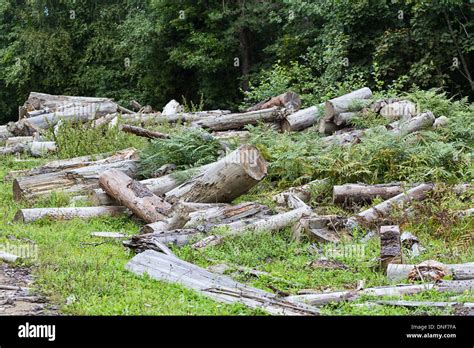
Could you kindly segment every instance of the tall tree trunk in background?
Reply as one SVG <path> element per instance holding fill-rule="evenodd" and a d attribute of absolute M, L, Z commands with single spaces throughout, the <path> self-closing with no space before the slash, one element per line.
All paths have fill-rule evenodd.
<path fill-rule="evenodd" d="M 239 0 L 239 4 L 241 11 L 241 24 L 239 28 L 239 41 L 241 60 L 240 64 L 242 76 L 242 90 L 247 91 L 249 87 L 250 60 L 250 55 L 249 36 L 250 32 L 245 22 L 245 6 L 246 0 Z"/>

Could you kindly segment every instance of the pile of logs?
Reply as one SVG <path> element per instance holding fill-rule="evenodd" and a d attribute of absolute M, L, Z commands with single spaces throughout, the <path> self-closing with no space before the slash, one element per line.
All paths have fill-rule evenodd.
<path fill-rule="evenodd" d="M 319 314 L 318 306 L 334 302 L 355 300 L 363 295 L 379 296 L 412 294 L 428 289 L 457 292 L 473 288 L 473 265 L 405 264 L 403 251 L 406 247 L 399 226 L 389 224 L 394 210 L 404 209 L 409 213 L 409 205 L 414 201 L 423 201 L 436 187 L 434 183 L 368 185 L 357 183 L 333 186 L 333 203 L 345 207 L 369 203 L 378 198 L 384 201 L 352 216 L 321 215 L 309 206 L 313 189 L 330 181 L 326 179 L 313 181 L 281 192 L 273 197 L 278 206 L 275 213 L 268 207 L 253 202 L 231 203 L 257 185 L 267 174 L 267 163 L 256 147 L 244 144 L 212 163 L 182 171 L 169 173 L 174 167 L 160 168 L 154 178 L 138 180 L 138 155 L 136 149 L 126 149 L 118 152 L 53 161 L 34 169 L 10 172 L 9 177 L 13 182 L 14 200 L 32 200 L 58 192 L 90 200 L 94 206 L 20 209 L 15 216 L 15 221 L 29 223 L 45 218 L 54 220 L 123 215 L 133 216 L 146 223 L 138 233 L 122 244 L 138 253 L 127 265 L 127 269 L 139 275 L 146 273 L 155 279 L 178 283 L 225 303 L 240 302 L 252 308 L 261 308 L 272 314 L 310 315 Z M 43 140 L 44 130 L 57 125 L 70 125 L 66 121 L 82 122 L 91 121 L 94 127 L 117 125 L 121 131 L 150 139 L 168 139 L 169 135 L 140 127 L 146 122 L 186 123 L 190 127 L 201 127 L 223 143 L 232 136 L 245 141 L 248 135 L 244 126 L 264 123 L 274 129 L 287 132 L 313 129 L 325 135 L 322 139 L 326 145 L 357 143 L 370 130 L 350 129 L 351 120 L 367 112 L 374 112 L 392 122 L 383 128 L 392 134 L 403 135 L 434 126 L 437 120 L 430 111 L 420 113 L 412 102 L 400 99 L 371 100 L 373 94 L 368 87 L 301 110 L 301 99 L 296 93 L 288 92 L 261 102 L 241 113 L 222 110 L 188 113 L 174 100 L 168 103 L 161 114 L 134 101 L 130 105 L 136 112 L 124 108 L 107 98 L 55 96 L 32 92 L 20 111 L 19 120 L 0 127 L 0 139 L 6 142 L 0 154 L 9 154 L 27 151 L 34 157 L 55 150 L 55 143 Z M 391 281 L 424 281 L 426 284 L 406 285 L 341 291 L 326 293 L 304 293 L 293 296 L 275 295 L 237 282 L 228 277 L 215 274 L 177 258 L 168 247 L 190 244 L 196 249 L 217 245 L 230 236 L 246 232 L 259 233 L 289 230 L 296 239 L 304 237 L 318 244 L 335 244 L 352 238 L 353 230 L 362 228 L 372 230 L 380 239 L 380 268 Z M 124 238 L 123 234 L 108 231 L 94 233 L 103 238 Z M 461 194 L 471 189 L 471 185 L 457 185 L 452 191 Z M 468 216 L 472 211 L 459 212 L 460 217 Z M 454 281 L 441 280 L 450 275 Z"/>

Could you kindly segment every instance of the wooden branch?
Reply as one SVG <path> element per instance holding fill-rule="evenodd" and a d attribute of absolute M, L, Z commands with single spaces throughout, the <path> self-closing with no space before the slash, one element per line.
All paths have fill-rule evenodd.
<path fill-rule="evenodd" d="M 296 304 L 285 299 L 282 299 L 276 295 L 239 283 L 224 275 L 218 275 L 172 256 L 169 256 L 152 250 L 148 250 L 137 255 L 126 265 L 126 269 L 136 274 L 141 275 L 146 273 L 154 279 L 174 283 L 178 283 L 184 286 L 197 291 L 204 295 L 221 302 L 228 303 L 241 303 L 251 308 L 260 308 L 271 314 L 284 315 L 314 315 L 319 314 L 318 310 L 306 305 Z"/>
<path fill-rule="evenodd" d="M 151 139 L 166 139 L 170 138 L 170 136 L 166 134 L 155 131 L 148 130 L 143 128 L 129 125 L 125 124 L 124 124 L 119 127 L 122 131 L 133 134 L 138 136 L 145 137 Z"/>
<path fill-rule="evenodd" d="M 114 216 L 120 215 L 129 212 L 125 207 L 117 206 L 108 206 L 106 207 L 85 207 L 63 208 L 43 208 L 21 209 L 17 212 L 14 218 L 14 221 L 26 223 L 30 223 L 43 218 L 48 218 L 52 220 L 68 220 L 76 218 L 85 219 L 93 218 L 97 217 Z"/>

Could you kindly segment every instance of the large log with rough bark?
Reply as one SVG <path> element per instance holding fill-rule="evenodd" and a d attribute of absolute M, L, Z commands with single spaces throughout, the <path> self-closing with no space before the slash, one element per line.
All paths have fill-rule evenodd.
<path fill-rule="evenodd" d="M 44 110 L 46 111 L 54 111 L 59 108 L 63 108 L 72 104 L 80 104 L 101 103 L 111 101 L 111 99 L 107 98 L 88 97 L 76 96 L 54 95 L 43 93 L 35 92 L 31 92 L 27 100 L 24 105 L 26 107 L 28 114 L 25 116 L 30 117 L 31 112 Z"/>
<path fill-rule="evenodd" d="M 170 137 L 169 135 L 160 132 L 154 131 L 153 131 L 139 127 L 125 124 L 119 126 L 120 130 L 124 131 L 124 132 L 133 134 L 141 137 L 145 137 L 151 139 L 166 139 Z"/>
<path fill-rule="evenodd" d="M 150 250 L 148 250 L 137 255 L 126 265 L 126 269 L 138 275 L 147 274 L 152 278 L 157 280 L 180 284 L 196 291 L 217 301 L 227 303 L 241 303 L 251 308 L 260 308 L 271 314 L 280 315 L 315 315 L 320 314 L 318 310 L 309 306 L 300 304 L 281 298 L 277 295 L 239 283 L 224 275 L 215 274 L 197 266 L 179 259 L 180 258 Z"/>
<path fill-rule="evenodd" d="M 387 200 L 375 206 L 363 211 L 348 219 L 347 224 L 348 228 L 353 228 L 359 224 L 368 225 L 375 223 L 378 219 L 383 218 L 389 215 L 394 207 L 405 205 L 412 201 L 420 201 L 424 199 L 430 191 L 432 191 L 434 184 L 422 184 Z"/>
<path fill-rule="evenodd" d="M 166 193 L 166 199 L 170 201 L 179 200 L 187 202 L 218 203 L 223 203 L 230 202 L 246 192 L 266 176 L 267 170 L 267 166 L 266 162 L 259 152 L 254 146 L 248 145 L 243 145 L 225 157 L 211 165 L 207 170 L 172 190 Z"/>
<path fill-rule="evenodd" d="M 129 212 L 125 207 L 117 206 L 108 206 L 106 207 L 85 207 L 51 208 L 43 208 L 21 209 L 17 212 L 14 218 L 14 221 L 26 223 L 30 223 L 43 218 L 47 218 L 53 220 L 68 220 L 76 218 L 85 219 L 93 218 L 97 217 L 114 216 L 120 215 Z"/>
<path fill-rule="evenodd" d="M 389 226 L 381 226 L 379 231 L 380 235 L 380 256 L 381 266 L 384 271 L 387 269 L 389 263 L 398 264 L 402 264 L 402 250 L 400 236 L 400 231 L 399 226 L 395 225 Z"/>
<path fill-rule="evenodd" d="M 445 268 L 452 274 L 450 274 L 454 280 L 463 280 L 474 279 L 474 264 L 472 261 L 471 263 L 459 264 L 444 264 Z M 409 274 L 414 270 L 417 265 L 407 264 L 388 264 L 387 271 L 387 278 L 392 281 L 399 281 L 408 279 Z"/>
<path fill-rule="evenodd" d="M 261 122 L 279 122 L 285 116 L 285 111 L 277 107 L 273 107 L 273 108 L 243 113 L 230 114 L 218 116 L 211 116 L 192 122 L 191 126 L 196 126 L 215 131 L 234 130 L 242 129 L 247 125 L 255 125 Z"/>
<path fill-rule="evenodd" d="M 374 185 L 358 184 L 335 185 L 333 188 L 333 203 L 338 204 L 365 203 L 369 203 L 377 197 L 379 197 L 386 200 L 404 192 L 405 188 L 401 183 L 394 183 L 392 184 L 378 184 Z"/>
<path fill-rule="evenodd" d="M 172 173 L 161 177 L 142 180 L 139 182 L 149 188 L 155 195 L 161 196 L 182 184 L 182 183 L 188 179 L 201 174 L 213 164 L 206 165 Z M 107 205 L 117 205 L 117 202 L 105 192 L 101 189 L 94 189 L 90 191 L 90 198 L 93 203 L 98 206 Z"/>
<path fill-rule="evenodd" d="M 323 110 L 324 103 L 317 106 L 313 106 L 300 110 L 285 117 L 282 121 L 282 130 L 287 132 L 294 131 L 298 131 L 303 130 L 312 126 L 317 123 L 319 119 L 323 113 L 322 108 Z"/>
<path fill-rule="evenodd" d="M 274 107 L 281 107 L 287 110 L 292 113 L 298 111 L 301 106 L 301 101 L 300 96 L 296 93 L 290 91 L 277 96 L 266 100 L 259 103 L 247 109 L 248 112 L 266 109 Z"/>
<path fill-rule="evenodd" d="M 359 290 L 349 290 L 323 293 L 319 293 L 300 295 L 288 296 L 287 298 L 293 301 L 298 301 L 317 306 L 323 306 L 332 303 L 350 301 L 354 301 L 365 295 L 380 297 L 390 296 L 399 297 L 406 295 L 411 295 L 430 290 L 436 290 L 442 292 L 450 292 L 461 293 L 474 290 L 474 281 L 470 280 L 460 281 L 452 280 L 454 281 L 441 281 L 435 284 L 431 283 L 424 284 L 404 285 L 387 286 L 370 288 Z"/>
<path fill-rule="evenodd" d="M 336 98 L 330 100 L 325 103 L 325 112 L 319 123 L 319 132 L 325 134 L 330 134 L 334 132 L 338 127 L 334 122 L 335 116 L 346 112 L 352 111 L 356 111 L 357 106 L 356 104 L 361 101 L 368 99 L 372 97 L 372 93 L 370 89 L 365 87 L 352 92 Z M 359 110 L 364 106 L 360 105 Z"/>
<path fill-rule="evenodd" d="M 0 141 L 1 141 L 14 136 L 10 131 L 9 132 L 6 125 L 2 125 L 1 127 L 0 125 Z"/>
<path fill-rule="evenodd" d="M 121 204 L 127 207 L 136 215 L 145 221 L 149 223 L 166 220 L 169 216 L 172 209 L 172 205 L 157 196 L 148 188 L 119 170 L 115 169 L 110 169 L 103 172 L 99 177 L 99 183 L 100 187 Z"/>
<path fill-rule="evenodd" d="M 72 193 L 77 195 L 84 194 L 95 188 L 99 187 L 98 179 L 100 174 L 106 170 L 113 168 L 118 169 L 130 176 L 135 176 L 137 172 L 137 160 L 122 160 L 110 163 L 98 161 L 98 164 L 82 167 L 64 170 L 56 172 L 50 172 L 38 175 L 16 178 L 13 182 L 13 194 L 15 200 L 28 199 L 35 198 L 48 195 L 52 192 Z"/>

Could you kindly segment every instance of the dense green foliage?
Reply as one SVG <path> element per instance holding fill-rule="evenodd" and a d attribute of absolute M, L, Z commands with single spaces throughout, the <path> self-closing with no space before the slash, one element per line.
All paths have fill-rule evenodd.
<path fill-rule="evenodd" d="M 235 1 L 221 0 L 122 0 L 118 1 L 68 0 L 0 0 L 0 120 L 4 121 L 15 118 L 16 107 L 24 101 L 31 90 L 51 93 L 114 97 L 125 105 L 133 98 L 160 108 L 171 98 L 198 102 L 203 95 L 206 108 L 225 107 L 235 108 L 243 102 L 250 103 L 290 88 L 301 94 L 306 105 L 318 102 L 341 91 L 364 85 L 375 89 L 406 90 L 417 84 L 420 88 L 441 87 L 451 95 L 472 97 L 474 88 L 471 78 L 474 62 L 473 8 L 469 1 L 453 0 L 430 2 L 419 0 L 385 0 L 363 1 L 335 0 L 313 1 L 288 0 L 274 1 L 242 0 Z"/>

